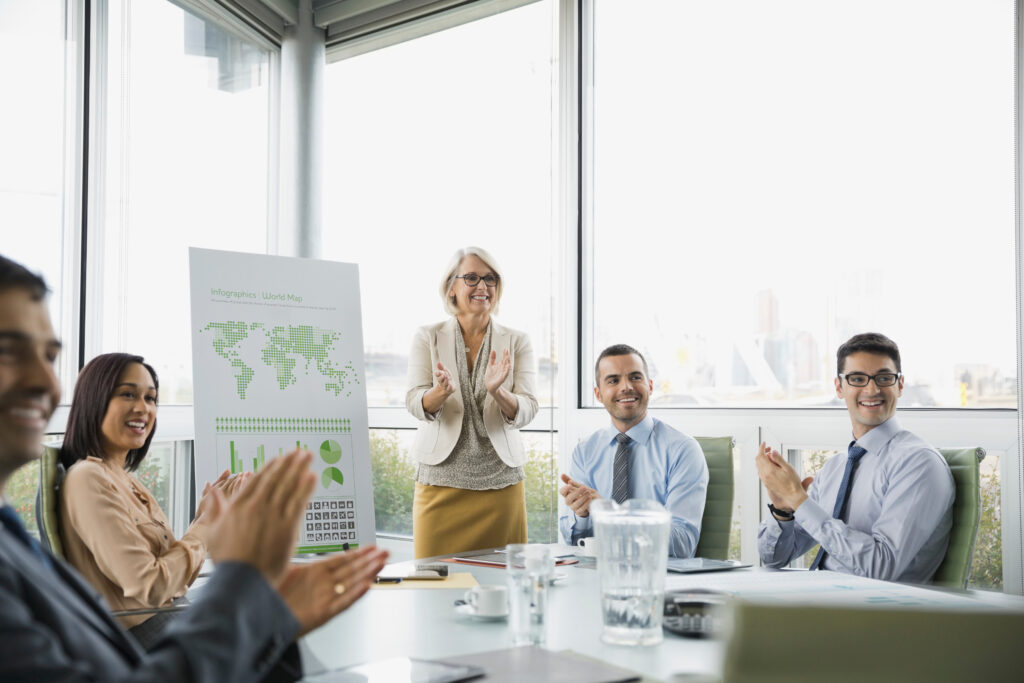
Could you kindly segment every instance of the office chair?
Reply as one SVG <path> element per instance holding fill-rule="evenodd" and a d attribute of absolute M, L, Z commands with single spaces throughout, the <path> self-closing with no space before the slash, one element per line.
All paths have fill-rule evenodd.
<path fill-rule="evenodd" d="M 953 522 L 947 552 L 933 579 L 934 584 L 947 587 L 962 589 L 966 588 L 981 516 L 981 506 L 979 465 L 986 455 L 984 448 L 939 449 L 940 454 L 945 458 L 952 472 L 955 485 L 955 500 L 953 506 Z"/>
<path fill-rule="evenodd" d="M 36 517 L 41 541 L 53 555 L 61 560 L 67 561 L 60 534 L 59 501 L 60 491 L 66 472 L 59 458 L 60 448 L 56 446 L 45 446 L 40 461 L 40 476 L 35 505 Z M 183 604 L 163 607 L 115 611 L 110 612 L 114 617 L 177 612 L 187 608 Z"/>
<path fill-rule="evenodd" d="M 59 530 L 59 491 L 65 475 L 65 469 L 59 458 L 59 446 L 44 446 L 40 462 L 39 486 L 37 490 L 35 505 L 36 519 L 41 541 L 50 552 L 61 560 L 66 560 Z"/>
<path fill-rule="evenodd" d="M 695 437 L 704 453 L 709 472 L 709 481 L 706 501 L 702 518 L 700 535 L 695 553 L 699 557 L 724 560 L 728 558 L 729 538 L 731 530 L 734 486 L 733 469 L 733 437 Z"/>
<path fill-rule="evenodd" d="M 819 680 L 834 683 L 859 683 L 865 681 L 898 681 L 902 683 L 937 683 L 971 681 L 1020 681 L 1020 634 L 1024 632 L 1024 612 L 998 609 L 877 607 L 830 605 L 783 605 L 736 601 L 732 607 L 732 628 L 723 663 L 722 683 L 780 683 L 794 681 Z"/>

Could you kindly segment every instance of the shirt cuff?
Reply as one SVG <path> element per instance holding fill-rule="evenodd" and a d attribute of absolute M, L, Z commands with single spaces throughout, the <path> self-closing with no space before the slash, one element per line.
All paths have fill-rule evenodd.
<path fill-rule="evenodd" d="M 593 530 L 592 519 L 590 516 L 584 517 L 580 517 L 573 513 L 574 521 L 572 529 L 573 535 L 578 538 L 584 537 L 586 535 L 591 535 Z"/>
<path fill-rule="evenodd" d="M 795 520 L 799 522 L 801 526 L 809 535 L 820 543 L 820 538 L 823 525 L 833 517 L 825 511 L 812 499 L 808 498 L 795 510 Z"/>
<path fill-rule="evenodd" d="M 785 533 L 787 528 L 773 516 L 768 519 L 763 520 L 759 526 L 758 535 L 759 543 L 761 539 L 770 540 L 773 544 Z"/>

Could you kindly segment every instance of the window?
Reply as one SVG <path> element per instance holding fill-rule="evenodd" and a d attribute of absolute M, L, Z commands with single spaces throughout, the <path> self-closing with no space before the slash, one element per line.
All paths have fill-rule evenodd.
<path fill-rule="evenodd" d="M 416 423 L 404 410 L 408 353 L 416 327 L 447 318 L 437 290 L 447 262 L 458 248 L 473 245 L 489 250 L 502 267 L 505 285 L 498 322 L 528 332 L 538 361 L 537 399 L 542 406 L 553 406 L 557 368 L 555 333 L 560 307 L 553 293 L 561 258 L 557 229 L 552 220 L 554 56 L 552 2 L 540 2 L 328 65 L 325 84 L 326 136 L 323 257 L 359 264 L 368 398 L 373 427 L 408 427 L 402 430 L 371 430 L 378 531 L 410 535 L 414 464 L 406 457 Z M 558 531 L 553 493 L 555 466 L 553 432 L 523 434 L 531 457 L 528 467 L 528 515 L 530 540 L 555 540 Z M 551 417 L 542 410 L 530 428 L 546 430 Z"/>
<path fill-rule="evenodd" d="M 1006 0 L 982 4 L 958 0 L 875 3 L 731 0 L 723 3 L 584 1 L 582 203 L 582 359 L 589 359 L 610 343 L 630 342 L 646 353 L 655 384 L 651 407 L 658 416 L 689 434 L 734 436 L 738 453 L 752 453 L 762 439 L 810 467 L 815 458 L 842 445 L 850 423 L 832 389 L 837 345 L 858 331 L 880 330 L 901 344 L 906 385 L 900 407 L 928 407 L 931 411 L 901 411 L 901 424 L 937 447 L 982 446 L 989 454 L 982 466 L 983 516 L 971 586 L 1019 585 L 1019 568 L 1001 569 L 1004 536 L 1012 558 L 1020 551 L 1016 516 L 1001 517 L 1000 481 L 1015 481 L 1018 464 L 1002 456 L 1016 452 L 1016 378 L 1014 224 L 1014 4 Z M 756 562 L 756 530 L 766 502 L 748 456 L 736 460 L 741 557 Z M 583 362 L 579 384 L 584 406 L 592 406 L 590 362 Z M 591 420 L 580 410 L 573 421 L 584 425 Z"/>
<path fill-rule="evenodd" d="M 108 45 L 99 44 L 101 77 L 106 93 L 98 138 L 108 141 L 102 151 L 105 174 L 95 187 L 104 189 L 90 253 L 94 291 L 87 293 L 93 307 L 88 355 L 121 349 L 146 356 L 160 375 L 162 404 L 186 404 L 192 401 L 188 282 L 188 246 L 263 253 L 267 248 L 270 215 L 271 67 L 276 62 L 269 48 L 195 16 L 164 0 L 112 0 L 109 4 Z"/>
<path fill-rule="evenodd" d="M 907 381 L 901 406 L 1016 408 L 1014 265 L 1014 123 L 1013 119 L 1014 7 L 1012 2 L 902 0 L 882 3 L 800 0 L 681 3 L 670 0 L 612 0 L 588 3 L 593 18 L 593 88 L 590 204 L 593 275 L 585 340 L 596 351 L 613 342 L 633 343 L 647 353 L 656 385 L 655 404 L 678 406 L 838 406 L 832 387 L 835 347 L 854 333 L 876 329 L 895 339 L 903 351 Z"/>
<path fill-rule="evenodd" d="M 191 510 L 189 506 L 190 481 L 192 477 L 191 469 L 189 465 L 192 448 L 190 442 L 158 441 L 154 440 L 145 458 L 134 474 L 149 490 L 171 524 L 176 536 L 180 538 L 185 532 L 191 520 Z M 201 487 L 196 496 L 201 496 Z"/>
<path fill-rule="evenodd" d="M 67 133 L 70 120 L 67 107 L 73 107 L 75 48 L 70 21 L 65 27 L 65 5 L 61 0 L 4 0 L 0 5 L 0 59 L 7 67 L 0 69 L 0 92 L 5 93 L 5 105 L 0 108 L 0 215 L 0 253 L 43 275 L 52 291 L 48 301 L 55 330 L 59 336 L 64 336 L 65 295 L 73 288 L 65 286 L 65 229 L 74 223 L 72 205 L 64 199 L 74 189 L 67 173 L 74 154 L 74 138 Z M 63 376 L 66 355 L 62 354 L 58 372 Z M 64 339 L 67 349 L 74 349 L 74 339 Z"/>
<path fill-rule="evenodd" d="M 327 158 L 325 163 L 323 255 L 327 258 L 359 264 L 370 406 L 405 406 L 407 353 L 416 327 L 447 318 L 436 288 L 455 249 L 474 244 L 490 251 L 504 270 L 506 287 L 497 321 L 529 333 L 539 363 L 538 401 L 550 405 L 554 373 L 554 321 L 558 311 L 551 288 L 558 256 L 551 216 L 552 84 L 551 4 L 542 2 L 329 65 L 326 72 Z"/>

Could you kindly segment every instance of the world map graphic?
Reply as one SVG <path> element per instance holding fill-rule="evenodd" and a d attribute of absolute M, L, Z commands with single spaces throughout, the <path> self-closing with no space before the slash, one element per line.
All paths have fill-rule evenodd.
<path fill-rule="evenodd" d="M 306 325 L 278 325 L 270 327 L 262 323 L 251 323 L 242 321 L 210 322 L 200 330 L 200 334 L 211 333 L 211 342 L 214 352 L 229 363 L 236 381 L 236 388 L 239 398 L 245 399 L 249 386 L 263 367 L 269 368 L 282 392 L 297 383 L 297 371 L 311 377 L 315 373 L 323 383 L 323 389 L 337 397 L 343 395 L 350 396 L 353 386 L 360 383 L 351 361 L 341 364 L 330 358 L 342 336 L 342 332 Z"/>

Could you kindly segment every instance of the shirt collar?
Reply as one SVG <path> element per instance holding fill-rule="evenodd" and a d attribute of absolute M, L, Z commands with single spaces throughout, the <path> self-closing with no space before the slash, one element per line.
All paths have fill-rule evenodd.
<path fill-rule="evenodd" d="M 875 427 L 858 440 L 856 441 L 857 445 L 867 450 L 868 452 L 877 454 L 902 428 L 894 416 L 885 422 Z"/>
<path fill-rule="evenodd" d="M 633 441 L 641 443 L 646 443 L 652 434 L 654 426 L 654 421 L 649 411 L 643 419 L 625 432 Z M 616 435 L 620 432 L 612 425 L 609 429 L 607 436 L 609 445 L 614 442 Z"/>

